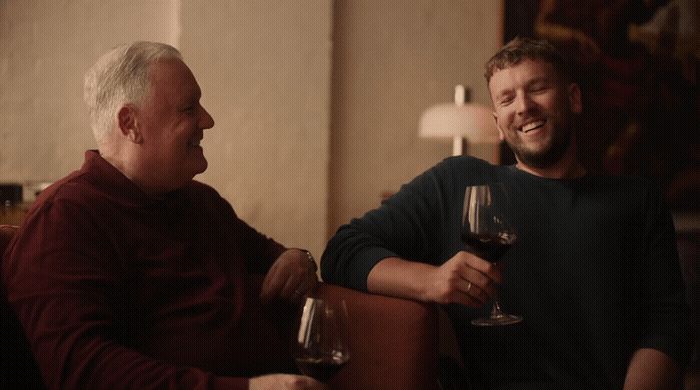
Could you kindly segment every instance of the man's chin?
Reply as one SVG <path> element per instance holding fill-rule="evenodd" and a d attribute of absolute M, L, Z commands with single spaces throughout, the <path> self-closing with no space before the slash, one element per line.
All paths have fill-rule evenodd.
<path fill-rule="evenodd" d="M 189 165 L 192 169 L 193 175 L 202 174 L 208 167 L 208 161 L 201 152 L 198 156 L 190 156 L 191 158 Z"/>
<path fill-rule="evenodd" d="M 535 151 L 530 150 L 524 151 L 522 150 L 514 151 L 519 161 L 528 166 L 534 168 L 543 169 L 551 167 L 557 163 L 558 161 L 562 159 L 568 147 L 568 143 L 564 144 L 556 144 L 556 143 L 543 150 Z"/>
<path fill-rule="evenodd" d="M 205 172 L 208 167 L 208 164 L 205 159 L 205 161 L 200 168 L 195 171 L 195 175 L 200 174 L 204 172 Z"/>

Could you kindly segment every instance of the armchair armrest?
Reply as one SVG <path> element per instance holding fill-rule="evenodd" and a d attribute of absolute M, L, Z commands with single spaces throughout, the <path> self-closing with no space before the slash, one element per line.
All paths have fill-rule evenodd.
<path fill-rule="evenodd" d="M 437 387 L 438 339 L 438 312 L 435 306 L 414 301 L 365 293 L 325 283 L 320 283 L 314 296 L 333 302 L 345 300 L 348 311 L 348 340 L 351 356 L 349 361 L 330 382 L 331 389 L 432 389 Z"/>

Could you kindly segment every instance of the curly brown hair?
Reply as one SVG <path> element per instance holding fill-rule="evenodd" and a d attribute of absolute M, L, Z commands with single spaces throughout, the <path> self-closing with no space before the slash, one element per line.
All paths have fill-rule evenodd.
<path fill-rule="evenodd" d="M 552 65 L 558 77 L 562 80 L 569 80 L 570 76 L 569 71 L 564 58 L 560 52 L 551 44 L 545 40 L 539 40 L 531 38 L 516 37 L 504 46 L 493 56 L 485 63 L 485 75 L 487 85 L 495 72 L 518 64 L 525 59 L 535 59 L 544 61 Z"/>

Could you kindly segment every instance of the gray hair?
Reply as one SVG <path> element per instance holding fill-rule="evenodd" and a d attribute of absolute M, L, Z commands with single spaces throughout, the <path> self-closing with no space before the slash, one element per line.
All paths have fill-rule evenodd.
<path fill-rule="evenodd" d="M 89 109 L 91 126 L 97 143 L 100 144 L 113 128 L 118 110 L 125 103 L 141 104 L 143 99 L 146 95 L 150 84 L 148 71 L 151 64 L 161 59 L 182 59 L 181 53 L 170 45 L 154 42 L 139 41 L 118 46 L 102 56 L 86 73 L 84 79 L 84 99 Z"/>

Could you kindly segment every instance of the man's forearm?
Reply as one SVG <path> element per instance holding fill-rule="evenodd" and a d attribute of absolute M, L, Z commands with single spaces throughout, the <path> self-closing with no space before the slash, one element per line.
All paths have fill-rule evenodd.
<path fill-rule="evenodd" d="M 389 257 L 382 260 L 370 271 L 367 281 L 367 287 L 370 292 L 422 301 L 443 304 L 456 303 L 472 307 L 480 307 L 495 295 L 496 285 L 503 280 L 500 272 L 495 265 L 467 252 L 460 251 L 440 266 L 404 260 L 396 257 Z"/>
<path fill-rule="evenodd" d="M 636 351 L 632 357 L 627 372 L 624 388 L 625 390 L 650 389 L 664 389 L 675 390 L 680 388 L 681 380 L 681 370 L 678 364 L 674 360 L 664 353 L 655 349 L 647 348 L 643 348 Z"/>
<path fill-rule="evenodd" d="M 369 292 L 379 294 L 392 296 L 416 300 L 425 301 L 425 275 L 430 271 L 434 270 L 435 266 L 422 263 L 404 260 L 397 257 L 390 257 L 382 260 L 373 267 L 368 276 L 367 281 L 367 288 Z"/>

